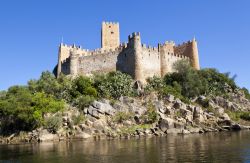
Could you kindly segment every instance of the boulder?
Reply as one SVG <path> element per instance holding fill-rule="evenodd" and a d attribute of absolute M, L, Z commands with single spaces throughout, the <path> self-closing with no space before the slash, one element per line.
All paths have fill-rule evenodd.
<path fill-rule="evenodd" d="M 87 139 L 93 137 L 89 134 L 84 132 L 79 132 L 75 134 L 74 138 L 79 139 Z"/>
<path fill-rule="evenodd" d="M 44 129 L 45 130 L 40 131 L 38 139 L 39 142 L 43 142 L 50 141 L 59 140 L 59 138 L 57 134 L 53 134 L 48 132 L 48 131 Z"/>
<path fill-rule="evenodd" d="M 218 115 L 221 116 L 224 114 L 224 109 L 221 107 L 216 107 L 215 110 Z"/>
<path fill-rule="evenodd" d="M 165 112 L 165 114 L 170 115 L 172 115 L 172 117 L 175 113 L 174 109 L 172 107 L 168 106 L 167 105 Z"/>
<path fill-rule="evenodd" d="M 180 111 L 183 117 L 187 120 L 191 122 L 193 119 L 193 114 L 190 110 L 184 109 L 180 109 Z"/>
<path fill-rule="evenodd" d="M 94 107 L 90 106 L 88 108 L 88 114 L 98 119 L 99 119 L 100 115 L 99 117 L 99 113 Z"/>
<path fill-rule="evenodd" d="M 190 132 L 191 133 L 199 133 L 201 129 L 197 127 L 192 127 L 188 129 Z"/>
<path fill-rule="evenodd" d="M 105 128 L 106 124 L 101 120 L 98 120 L 93 123 L 93 127 L 98 130 L 103 130 Z"/>
<path fill-rule="evenodd" d="M 238 124 L 233 124 L 231 127 L 232 130 L 241 130 L 241 126 Z"/>
<path fill-rule="evenodd" d="M 178 134 L 182 134 L 183 133 L 183 129 L 170 128 L 172 129 L 167 129 L 166 133 L 169 134 L 175 134 L 173 135 Z"/>
<path fill-rule="evenodd" d="M 178 122 L 174 122 L 174 128 L 180 129 L 184 129 L 184 123 Z"/>
<path fill-rule="evenodd" d="M 159 128 L 164 132 L 168 129 L 174 128 L 175 127 L 174 124 L 175 121 L 173 119 L 169 118 L 165 117 L 167 118 L 164 118 L 160 119 L 159 124 Z"/>
<path fill-rule="evenodd" d="M 203 115 L 203 110 L 199 107 L 195 107 L 194 110 L 193 114 L 193 118 L 196 122 L 201 123 L 199 122 L 204 122 L 205 121 L 205 117 Z"/>
<path fill-rule="evenodd" d="M 231 121 L 231 118 L 227 115 L 229 114 L 225 113 L 221 116 L 220 117 L 224 120 Z"/>
<path fill-rule="evenodd" d="M 175 98 L 173 95 L 169 94 L 168 94 L 165 99 L 169 102 L 172 103 L 174 102 Z"/>
<path fill-rule="evenodd" d="M 100 102 L 98 101 L 94 101 L 92 104 L 93 107 L 96 108 L 96 109 L 99 113 L 104 114 L 113 115 L 115 112 L 114 108 L 109 104 Z"/>
<path fill-rule="evenodd" d="M 183 104 L 180 99 L 176 99 L 176 100 L 173 106 L 174 106 L 175 109 L 180 109 Z"/>

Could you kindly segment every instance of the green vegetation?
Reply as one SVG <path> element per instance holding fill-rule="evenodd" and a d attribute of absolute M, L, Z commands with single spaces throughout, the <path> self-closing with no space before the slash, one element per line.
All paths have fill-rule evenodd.
<path fill-rule="evenodd" d="M 250 94 L 248 90 L 249 89 L 243 88 L 242 89 L 243 93 L 244 92 L 246 98 L 250 100 Z"/>
<path fill-rule="evenodd" d="M 54 133 L 62 126 L 62 117 L 60 116 L 52 116 L 50 117 L 45 119 L 45 125 L 44 125 L 46 129 L 48 129 L 49 132 Z"/>
<path fill-rule="evenodd" d="M 162 96 L 164 96 L 167 94 L 172 94 L 183 101 L 188 102 L 190 98 L 193 98 L 202 95 L 207 95 L 205 96 L 214 95 L 220 95 L 226 97 L 229 89 L 234 91 L 237 87 L 234 81 L 234 77 L 232 78 L 229 77 L 230 73 L 220 73 L 215 69 L 203 69 L 198 71 L 194 69 L 190 66 L 189 62 L 184 60 L 176 62 L 173 66 L 176 72 L 167 75 L 162 79 L 157 77 L 149 78 L 148 80 L 148 84 L 146 88 L 146 92 L 150 92 L 153 90 L 157 92 Z M 247 94 L 247 92 L 244 88 L 245 94 Z"/>
<path fill-rule="evenodd" d="M 235 121 L 239 121 L 241 119 L 246 121 L 250 121 L 250 112 L 246 112 L 238 111 L 234 112 L 230 111 L 227 111 L 227 113 L 231 119 Z"/>
<path fill-rule="evenodd" d="M 134 117 L 134 115 L 130 112 L 117 112 L 112 118 L 113 122 L 120 123 L 121 123 Z"/>
<path fill-rule="evenodd" d="M 1 133 L 6 134 L 10 132 L 15 132 L 21 130 L 31 130 L 42 125 L 44 122 L 44 115 L 47 113 L 54 113 L 60 111 L 64 109 L 64 102 L 53 97 L 52 95 L 41 92 L 32 93 L 27 87 L 23 86 L 14 86 L 9 88 L 6 94 L 0 98 L 0 106 L 1 128 Z"/>
<path fill-rule="evenodd" d="M 147 124 L 151 124 L 156 122 L 158 119 L 158 114 L 157 114 L 155 106 L 150 102 L 151 103 L 148 103 L 147 107 L 147 111 L 145 113 L 142 117 L 143 122 Z"/>
<path fill-rule="evenodd" d="M 81 123 L 86 121 L 86 117 L 82 114 L 78 114 L 80 115 L 74 115 L 72 116 L 73 124 L 75 125 L 79 125 Z"/>
<path fill-rule="evenodd" d="M 133 93 L 132 83 L 133 81 L 131 77 L 131 76 L 128 75 L 120 72 L 112 72 L 105 75 L 96 75 L 95 78 L 95 85 L 98 91 L 99 97 L 114 98 L 116 99 L 122 96 L 131 96 Z"/>
<path fill-rule="evenodd" d="M 101 98 L 109 98 L 113 105 L 122 96 L 135 96 L 135 91 L 133 87 L 134 82 L 129 75 L 119 72 L 112 72 L 104 74 L 95 75 L 91 77 L 81 76 L 74 78 L 62 75 L 57 78 L 51 73 L 47 71 L 42 73 L 38 80 L 30 80 L 27 86 L 14 86 L 5 91 L 0 91 L 0 134 L 7 134 L 22 131 L 30 131 L 38 127 L 43 126 L 47 127 L 51 132 L 55 132 L 59 128 L 61 123 L 58 118 L 48 118 L 47 120 L 45 115 L 63 111 L 66 103 L 79 109 L 82 110 L 95 100 Z M 185 61 L 177 61 L 174 66 L 175 72 L 171 74 L 167 74 L 164 78 L 154 77 L 148 79 L 148 83 L 144 89 L 144 93 L 156 92 L 162 99 L 170 93 L 184 102 L 190 103 L 191 99 L 204 94 L 206 97 L 219 95 L 227 98 L 229 97 L 228 93 L 239 89 L 234 82 L 234 78 L 229 78 L 230 73 L 223 74 L 214 69 L 203 69 L 199 71 L 195 70 Z M 147 104 L 148 109 L 144 117 L 144 122 L 147 124 L 151 124 L 158 120 L 155 108 L 152 104 Z M 116 122 L 121 123 L 129 119 L 133 118 L 134 115 L 118 112 L 112 119 Z M 229 113 L 230 116 L 236 119 L 240 119 L 249 120 L 249 113 L 239 113 Z M 81 115 L 78 117 L 74 117 L 74 124 L 81 123 L 86 118 Z M 245 95 L 246 98 L 250 99 L 249 91 L 245 88 L 240 89 Z M 209 111 L 209 107 L 207 103 L 204 103 L 203 106 Z"/>

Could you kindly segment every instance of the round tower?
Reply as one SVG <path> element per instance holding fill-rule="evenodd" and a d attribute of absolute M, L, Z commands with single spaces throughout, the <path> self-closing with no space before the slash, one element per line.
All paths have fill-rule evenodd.
<path fill-rule="evenodd" d="M 192 51 L 191 56 L 191 61 L 192 65 L 196 70 L 200 70 L 199 59 L 198 51 L 197 42 L 195 39 L 196 38 L 194 38 L 191 43 L 191 48 L 192 46 L 191 51 Z"/>
<path fill-rule="evenodd" d="M 133 33 L 132 36 L 131 41 L 132 39 L 132 47 L 134 50 L 134 79 L 143 82 L 141 83 L 145 83 L 144 75 L 143 75 L 142 58 L 142 48 L 140 34 L 139 32 L 137 33 Z"/>
<path fill-rule="evenodd" d="M 70 53 L 70 75 L 75 76 L 78 74 L 78 55 L 76 51 L 77 50 L 71 50 Z"/>

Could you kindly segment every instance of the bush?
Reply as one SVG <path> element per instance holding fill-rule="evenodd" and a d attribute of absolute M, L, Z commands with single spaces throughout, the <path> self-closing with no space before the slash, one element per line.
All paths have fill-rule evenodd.
<path fill-rule="evenodd" d="M 121 123 L 134 117 L 135 116 L 131 113 L 123 112 L 117 112 L 112 118 L 113 121 L 119 123 Z"/>
<path fill-rule="evenodd" d="M 249 101 L 250 99 L 250 94 L 247 88 L 242 88 L 243 92 L 244 92 L 245 96 Z"/>
<path fill-rule="evenodd" d="M 93 85 L 93 83 L 91 79 L 87 77 L 81 76 L 78 77 L 73 80 L 71 94 L 74 98 L 76 98 L 82 95 L 86 95 L 90 96 L 95 97 L 97 96 L 97 92 Z"/>
<path fill-rule="evenodd" d="M 78 125 L 83 122 L 86 121 L 86 117 L 84 115 L 80 114 L 78 115 L 74 115 L 72 116 L 72 120 L 74 125 Z"/>
<path fill-rule="evenodd" d="M 227 113 L 232 120 L 237 121 L 241 119 L 246 121 L 250 121 L 250 112 L 246 112 L 238 111 L 234 112 L 228 111 Z"/>
<path fill-rule="evenodd" d="M 45 127 L 48 131 L 52 133 L 56 133 L 56 132 L 62 125 L 62 117 L 60 116 L 54 116 L 50 117 L 46 119 L 45 120 Z"/>
<path fill-rule="evenodd" d="M 243 112 L 242 114 L 241 112 L 240 118 L 247 121 L 250 121 L 250 112 Z"/>
<path fill-rule="evenodd" d="M 81 110 L 82 110 L 86 107 L 90 105 L 95 99 L 93 96 L 85 95 L 81 95 L 83 96 L 79 96 L 75 101 L 75 105 Z"/>
<path fill-rule="evenodd" d="M 131 76 L 128 75 L 117 71 L 118 72 L 112 72 L 105 75 L 96 75 L 95 78 L 95 85 L 98 91 L 100 97 L 113 98 L 117 99 L 118 98 L 122 96 L 129 96 L 133 93 L 132 84 L 133 80 L 132 80 Z"/>
<path fill-rule="evenodd" d="M 164 87 L 164 83 L 162 78 L 160 77 L 154 76 L 152 77 L 147 79 L 147 84 L 145 88 L 145 91 L 148 92 L 155 91 L 159 91 Z"/>
<path fill-rule="evenodd" d="M 150 124 L 154 123 L 158 120 L 158 116 L 155 106 L 150 102 L 147 107 L 147 111 L 146 112 L 143 116 L 142 118 L 145 123 Z"/>

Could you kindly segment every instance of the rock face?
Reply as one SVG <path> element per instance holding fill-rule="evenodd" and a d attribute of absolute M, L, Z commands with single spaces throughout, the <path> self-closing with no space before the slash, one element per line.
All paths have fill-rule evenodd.
<path fill-rule="evenodd" d="M 159 123 L 159 128 L 164 132 L 165 132 L 169 129 L 171 129 L 175 127 L 174 124 L 175 121 L 173 119 L 169 118 L 166 117 L 166 118 L 160 120 Z"/>
<path fill-rule="evenodd" d="M 62 124 L 56 133 L 50 133 L 46 128 L 40 128 L 28 133 L 24 137 L 13 135 L 8 138 L 2 140 L 3 143 L 10 143 L 15 141 L 24 142 L 33 142 L 58 141 L 70 139 L 98 139 L 105 138 L 109 139 L 118 138 L 143 137 L 148 136 L 160 136 L 168 134 L 182 134 L 199 133 L 232 130 L 250 129 L 250 127 L 248 126 L 241 125 L 232 121 L 226 111 L 245 110 L 249 111 L 250 103 L 241 96 L 236 96 L 234 93 L 232 96 L 237 97 L 239 101 L 228 101 L 221 97 L 217 97 L 207 98 L 203 96 L 196 98 L 192 104 L 186 104 L 172 95 L 168 95 L 162 99 L 158 99 L 156 95 L 145 96 L 140 98 L 122 97 L 116 101 L 112 101 L 112 106 L 109 101 L 104 99 L 95 101 L 89 106 L 80 111 L 76 108 L 70 106 L 62 115 Z M 76 117 L 80 116 L 86 117 L 81 121 L 76 121 Z M 47 115 L 50 116 L 57 116 L 56 115 Z"/>

